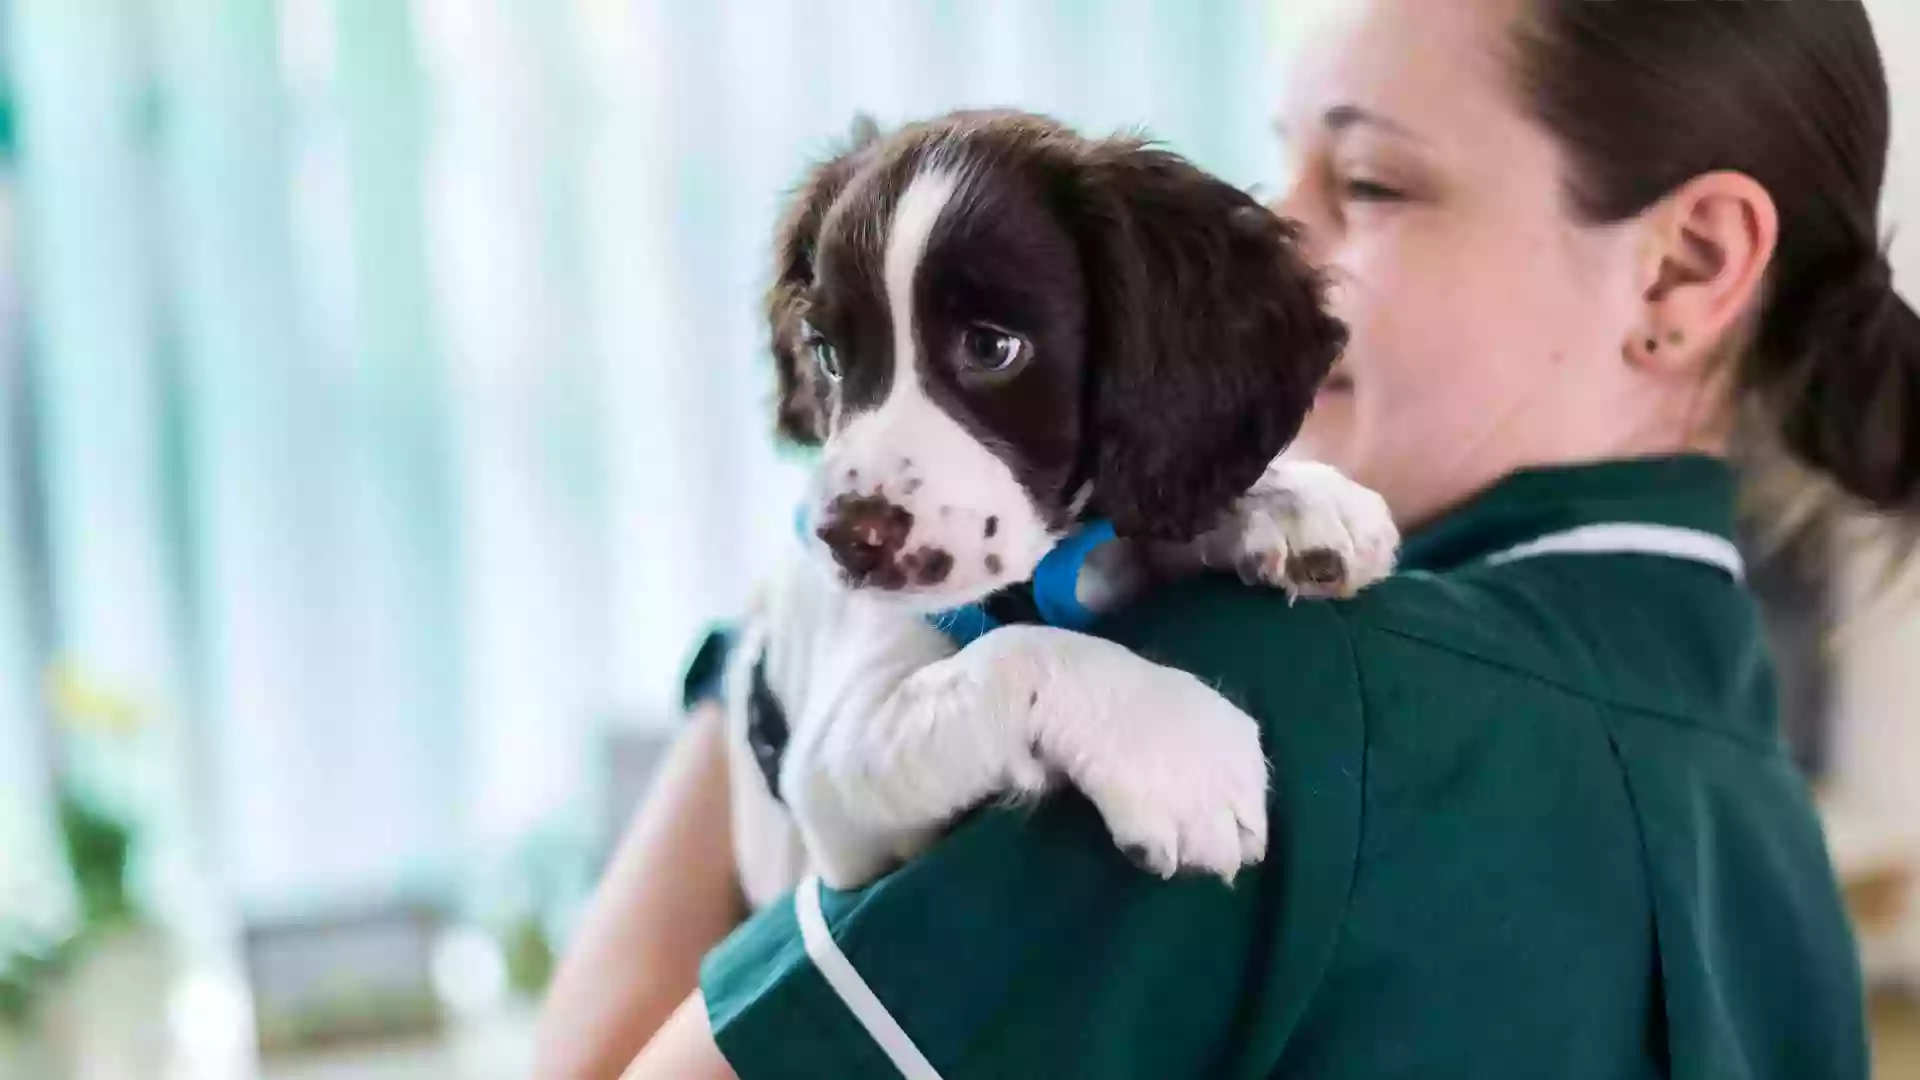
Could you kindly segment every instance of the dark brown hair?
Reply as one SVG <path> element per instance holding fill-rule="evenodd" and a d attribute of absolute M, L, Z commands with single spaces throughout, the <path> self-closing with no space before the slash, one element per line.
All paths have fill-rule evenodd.
<path fill-rule="evenodd" d="M 1862 4 L 1857 2 L 1676 2 L 1668 0 L 1534 0 L 1516 28 L 1517 71 L 1526 106 L 1558 138 L 1570 161 L 1569 196 L 1577 213 L 1592 222 L 1615 222 L 1635 216 L 1699 174 L 1735 170 L 1762 184 L 1776 203 L 1780 224 L 1778 244 L 1750 347 L 1736 370 L 1737 386 L 1787 452 L 1872 508 L 1910 516 L 1920 511 L 1920 316 L 1893 291 L 1878 220 L 1889 142 L 1889 93 L 1880 54 Z"/>

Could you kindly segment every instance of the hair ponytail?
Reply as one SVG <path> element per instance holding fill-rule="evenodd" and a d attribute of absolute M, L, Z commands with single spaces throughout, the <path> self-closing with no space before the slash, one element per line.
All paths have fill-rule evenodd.
<path fill-rule="evenodd" d="M 1745 450 L 1750 460 L 1772 461 L 1783 452 L 1820 483 L 1878 511 L 1911 541 L 1920 541 L 1920 315 L 1894 291 L 1879 239 L 1879 207 L 1890 139 L 1889 94 L 1882 59 L 1866 14 L 1860 3 L 1675 3 L 1670 0 L 1534 0 L 1513 31 L 1514 71 L 1522 99 L 1567 155 L 1569 198 L 1585 219 L 1606 224 L 1632 218 L 1696 176 L 1719 170 L 1744 173 L 1767 189 L 1779 211 L 1781 227 L 1756 336 L 1735 372 L 1742 412 L 1757 435 Z M 1810 500 L 1795 497 L 1796 519 Z"/>
<path fill-rule="evenodd" d="M 1920 314 L 1892 288 L 1890 266 L 1877 252 L 1848 271 L 1784 287 L 1767 318 L 1746 378 L 1776 421 L 1784 448 L 1807 465 L 1831 478 L 1842 490 L 1872 508 L 1895 513 L 1920 513 Z"/>

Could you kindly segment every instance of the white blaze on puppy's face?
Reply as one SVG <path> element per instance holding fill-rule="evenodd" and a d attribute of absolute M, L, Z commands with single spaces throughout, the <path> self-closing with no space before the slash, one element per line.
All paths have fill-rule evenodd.
<path fill-rule="evenodd" d="M 1321 304 L 1323 283 L 1298 255 L 1292 228 L 1239 191 L 1170 154 L 1132 139 L 1087 140 L 1041 117 L 970 111 L 862 141 L 813 170 L 782 217 L 768 307 L 782 434 L 803 445 L 826 444 L 811 524 L 844 583 L 932 607 L 975 599 L 1028 577 L 1046 549 L 1087 515 L 1109 520 L 1122 537 L 1178 541 L 1209 531 L 1293 435 L 1345 334 Z"/>
<path fill-rule="evenodd" d="M 876 409 L 836 416 L 815 485 L 815 519 L 826 554 L 838 561 L 851 585 L 884 590 L 919 608 L 936 609 L 976 600 L 1009 583 L 1024 581 L 1056 539 L 1011 466 L 929 394 L 924 336 L 916 312 L 916 291 L 935 231 L 962 186 L 955 171 L 929 167 L 915 174 L 898 200 L 886 230 L 883 274 L 886 312 L 890 321 L 893 371 L 889 390 Z"/>

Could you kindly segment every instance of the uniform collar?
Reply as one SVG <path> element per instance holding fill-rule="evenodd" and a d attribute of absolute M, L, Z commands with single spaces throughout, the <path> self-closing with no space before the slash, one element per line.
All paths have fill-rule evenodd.
<path fill-rule="evenodd" d="M 1734 537 L 1736 482 L 1731 468 L 1723 461 L 1701 454 L 1626 459 L 1568 466 L 1530 468 L 1514 472 L 1439 519 L 1414 531 L 1403 540 L 1400 565 L 1409 570 L 1446 571 L 1499 554 L 1544 537 L 1594 525 L 1637 524 L 1692 530 L 1731 541 Z"/>

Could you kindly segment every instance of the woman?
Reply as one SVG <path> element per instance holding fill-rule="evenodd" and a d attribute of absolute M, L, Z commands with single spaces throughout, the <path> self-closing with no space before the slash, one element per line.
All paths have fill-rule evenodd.
<path fill-rule="evenodd" d="M 1352 602 L 1297 606 L 1214 579 L 1166 590 L 1107 631 L 1120 642 L 1219 684 L 1260 719 L 1274 771 L 1269 860 L 1232 890 L 1209 881 L 1158 882 L 1129 868 L 1083 803 L 1061 798 L 1037 814 L 985 813 L 872 890 L 841 896 L 810 887 L 751 922 L 708 958 L 696 992 L 688 961 L 581 1042 L 608 1047 L 607 1028 L 650 1029 L 669 996 L 690 994 L 634 1062 L 630 1077 L 1712 1077 L 1865 1077 L 1867 1068 L 1857 963 L 1813 812 L 1778 737 L 1758 627 L 1732 544 L 1731 450 L 1781 448 L 1861 501 L 1906 517 L 1920 504 L 1920 318 L 1891 291 L 1876 218 L 1888 140 L 1887 93 L 1877 49 L 1859 4 L 1553 0 L 1367 0 L 1299 81 L 1281 127 L 1298 170 L 1281 211 L 1300 220 L 1354 336 L 1341 370 L 1323 392 L 1304 448 L 1385 494 L 1408 532 L 1402 574 Z M 550 1049 L 582 1031 L 594 964 L 613 965 L 624 928 L 657 918 L 665 899 L 604 900 L 558 989 L 547 1032 Z M 717 932 L 712 907 L 684 956 Z"/>

